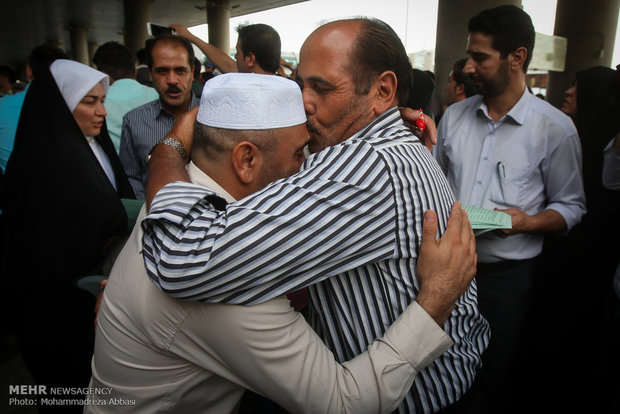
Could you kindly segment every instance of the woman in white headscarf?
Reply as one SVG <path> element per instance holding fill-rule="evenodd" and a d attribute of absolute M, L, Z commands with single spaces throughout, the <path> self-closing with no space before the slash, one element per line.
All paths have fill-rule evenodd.
<path fill-rule="evenodd" d="M 110 180 L 111 184 L 116 188 L 115 176 L 109 158 L 95 137 L 99 136 L 107 113 L 104 106 L 104 100 L 109 87 L 109 79 L 107 75 L 90 67 L 71 60 L 59 59 L 51 64 L 50 70 L 68 107 L 90 146 L 94 154 Z"/>
<path fill-rule="evenodd" d="M 127 234 L 127 215 L 120 198 L 135 198 L 107 131 L 103 104 L 109 83 L 107 75 L 74 61 L 58 60 L 34 79 L 26 97 L 17 130 L 14 150 L 8 163 L 1 190 L 0 205 L 3 211 L 1 291 L 6 295 L 3 302 L 7 307 L 2 314 L 12 316 L 4 326 L 11 326 L 25 361 L 37 384 L 52 386 L 87 386 L 90 376 L 90 362 L 94 341 L 93 323 L 95 298 L 92 294 L 77 287 L 76 283 L 83 275 L 102 274 L 104 261 Z"/>

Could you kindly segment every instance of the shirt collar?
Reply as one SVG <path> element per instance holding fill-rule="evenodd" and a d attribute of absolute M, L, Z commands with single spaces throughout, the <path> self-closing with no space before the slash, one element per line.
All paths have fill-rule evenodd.
<path fill-rule="evenodd" d="M 353 139 L 371 135 L 375 132 L 388 126 L 392 127 L 403 123 L 401 118 L 400 113 L 397 107 L 392 107 L 380 115 L 369 124 L 353 135 L 348 139 Z"/>
<path fill-rule="evenodd" d="M 155 118 L 160 118 L 161 116 L 172 117 L 174 116 L 165 110 L 161 102 L 161 98 L 156 100 L 153 104 L 153 108 L 156 112 Z M 188 109 L 189 111 L 200 104 L 200 100 L 192 93 L 190 103 Z"/>
<path fill-rule="evenodd" d="M 218 184 L 210 177 L 200 169 L 191 161 L 186 168 L 191 181 L 193 183 L 200 185 L 209 189 L 216 193 L 219 196 L 223 198 L 230 203 L 236 201 L 227 191 Z"/>
<path fill-rule="evenodd" d="M 111 89 L 113 85 L 117 90 L 120 86 L 124 86 L 126 87 L 133 84 L 138 83 L 135 79 L 129 78 L 122 78 L 114 81 L 110 86 Z"/>
<path fill-rule="evenodd" d="M 503 122 L 507 117 L 511 118 L 513 121 L 520 125 L 524 124 L 527 111 L 529 106 L 530 100 L 533 97 L 539 99 L 535 97 L 529 91 L 526 86 L 522 95 L 515 105 L 509 111 L 499 122 Z M 488 112 L 488 108 L 481 95 L 480 98 L 480 102 L 477 110 L 480 114 L 481 111 L 486 117 L 490 119 Z"/>

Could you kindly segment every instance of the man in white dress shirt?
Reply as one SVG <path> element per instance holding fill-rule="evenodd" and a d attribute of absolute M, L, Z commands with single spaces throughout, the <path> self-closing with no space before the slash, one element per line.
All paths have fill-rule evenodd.
<path fill-rule="evenodd" d="M 480 377 L 487 388 L 483 397 L 484 401 L 494 400 L 488 412 L 510 412 L 522 398 L 508 382 L 513 379 L 531 305 L 535 258 L 542 252 L 543 234 L 565 232 L 578 223 L 585 212 L 585 200 L 581 171 L 581 148 L 577 132 L 570 118 L 549 104 L 530 93 L 526 87 L 526 71 L 532 56 L 535 34 L 530 17 L 520 8 L 513 6 L 501 6 L 483 11 L 470 19 L 465 72 L 471 74 L 481 94 L 451 105 L 444 114 L 438 128 L 438 142 L 434 154 L 458 199 L 469 205 L 505 211 L 512 217 L 512 229 L 486 233 L 477 240 L 479 264 L 477 278 L 480 310 L 491 326 L 491 341 L 483 356 L 483 371 Z"/>

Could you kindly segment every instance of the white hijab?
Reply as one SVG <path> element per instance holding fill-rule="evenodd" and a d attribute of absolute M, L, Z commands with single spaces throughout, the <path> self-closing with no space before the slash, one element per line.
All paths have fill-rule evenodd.
<path fill-rule="evenodd" d="M 104 73 L 81 63 L 75 61 L 63 59 L 58 59 L 51 64 L 50 70 L 71 113 L 73 112 L 78 104 L 87 93 L 98 83 L 102 83 L 106 95 L 109 87 L 109 77 Z"/>
<path fill-rule="evenodd" d="M 71 113 L 73 113 L 78 104 L 83 98 L 97 83 L 101 83 L 106 94 L 109 87 L 109 77 L 104 73 L 81 63 L 75 61 L 63 59 L 59 59 L 50 64 L 50 70 L 61 93 Z M 99 143 L 91 137 L 85 137 L 98 161 L 115 189 L 116 185 L 115 176 L 109 159 L 105 152 Z"/>

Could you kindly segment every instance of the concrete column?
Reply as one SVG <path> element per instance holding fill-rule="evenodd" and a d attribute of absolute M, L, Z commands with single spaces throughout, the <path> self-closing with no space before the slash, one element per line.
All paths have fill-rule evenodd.
<path fill-rule="evenodd" d="M 75 26 L 71 25 L 73 26 L 69 26 L 70 38 L 72 55 L 73 59 L 84 64 L 88 65 L 90 64 L 89 59 L 88 49 L 87 34 L 87 29 L 82 26 Z"/>
<path fill-rule="evenodd" d="M 565 90 L 571 85 L 574 80 L 576 72 L 595 66 L 611 66 L 619 62 L 611 62 L 613 54 L 620 2 L 620 0 L 598 0 L 585 3 L 581 0 L 558 0 L 554 30 L 554 35 L 568 38 L 565 72 L 550 72 L 546 99 L 553 105 L 557 107 L 561 106 Z"/>
<path fill-rule="evenodd" d="M 217 47 L 228 55 L 230 50 L 230 4 L 229 0 L 207 0 L 207 11 L 208 39 L 209 43 Z"/>
<path fill-rule="evenodd" d="M 89 62 L 92 62 L 92 58 L 96 51 L 99 46 L 99 44 L 94 42 L 89 42 L 88 45 L 88 52 Z"/>
<path fill-rule="evenodd" d="M 480 11 L 505 4 L 512 4 L 521 7 L 521 0 L 439 0 L 438 5 L 438 12 L 435 57 L 435 73 L 437 81 L 436 91 L 442 102 L 445 103 L 445 85 L 454 62 L 467 56 L 465 52 L 466 51 L 468 35 L 467 26 L 469 19 L 474 15 Z"/>
<path fill-rule="evenodd" d="M 154 0 L 123 0 L 124 16 L 124 43 L 134 55 L 139 49 L 146 47 L 145 46 L 145 42 L 148 37 L 146 25 L 147 22 L 151 21 L 151 5 Z"/>

